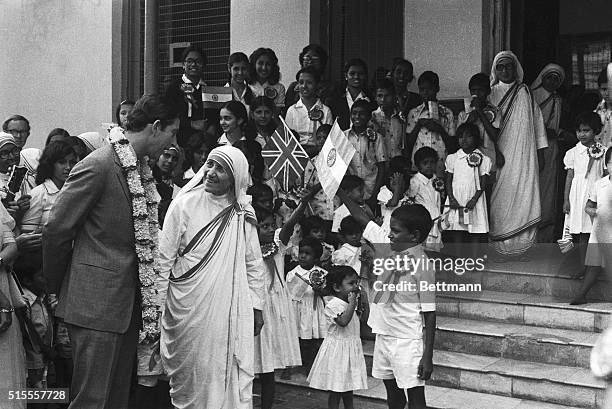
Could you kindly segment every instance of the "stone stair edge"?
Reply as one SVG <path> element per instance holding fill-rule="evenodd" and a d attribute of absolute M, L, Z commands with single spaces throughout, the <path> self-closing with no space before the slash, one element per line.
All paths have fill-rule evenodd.
<path fill-rule="evenodd" d="M 449 404 L 441 401 L 444 394 L 454 394 L 453 401 L 469 401 L 471 406 L 468 409 L 488 409 L 493 407 L 507 409 L 583 409 L 578 407 L 561 405 L 506 396 L 452 388 L 427 384 L 425 388 L 427 399 L 428 409 L 464 409 L 454 404 Z M 368 381 L 369 389 L 364 391 L 353 391 L 356 397 L 377 401 L 386 401 L 386 394 L 381 381 L 368 376 Z M 300 374 L 298 378 L 289 380 L 283 379 L 277 379 L 277 383 L 294 387 L 306 389 L 311 389 L 307 383 L 305 375 Z"/>
<path fill-rule="evenodd" d="M 581 305 L 569 305 L 570 299 L 568 298 L 555 297 L 557 302 L 550 301 L 546 300 L 554 297 L 534 294 L 527 294 L 515 292 L 504 292 L 489 290 L 484 290 L 477 294 L 467 293 L 441 293 L 437 295 L 437 299 L 444 299 L 473 302 L 478 301 L 489 303 L 494 303 L 514 305 L 520 305 L 556 309 L 585 312 L 607 314 L 612 314 L 612 302 L 596 301 Z M 514 300 L 508 299 L 502 295 L 516 295 L 520 299 Z M 538 299 L 542 301 L 531 301 Z"/>

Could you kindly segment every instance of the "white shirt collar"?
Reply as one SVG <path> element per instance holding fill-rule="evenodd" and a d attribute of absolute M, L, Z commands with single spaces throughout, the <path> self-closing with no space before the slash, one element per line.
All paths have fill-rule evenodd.
<path fill-rule="evenodd" d="M 193 83 L 186 75 L 187 74 L 183 74 L 182 77 L 183 84 L 184 83 L 194 84 Z M 206 84 L 200 77 L 199 83 L 195 85 L 195 88 L 199 90 L 200 86 L 206 86 Z"/>
<path fill-rule="evenodd" d="M 417 172 L 413 177 L 417 179 L 417 181 L 421 182 L 423 184 L 428 184 L 432 182 L 433 178 L 431 179 L 428 178 L 420 172 Z"/>
<path fill-rule="evenodd" d="M 56 185 L 51 179 L 46 179 L 44 183 L 43 181 L 43 184 L 48 194 L 52 195 L 58 193 L 60 190 Z"/>
<path fill-rule="evenodd" d="M 295 105 L 296 108 L 302 108 L 306 109 L 306 107 L 301 98 L 299 98 Z M 321 103 L 320 99 L 317 99 L 315 103 L 310 109 L 309 111 L 311 111 L 316 108 L 321 109 Z"/>
<path fill-rule="evenodd" d="M 576 146 L 577 148 L 578 153 L 582 154 L 587 152 L 588 148 L 588 147 L 584 145 L 580 142 L 578 142 Z"/>

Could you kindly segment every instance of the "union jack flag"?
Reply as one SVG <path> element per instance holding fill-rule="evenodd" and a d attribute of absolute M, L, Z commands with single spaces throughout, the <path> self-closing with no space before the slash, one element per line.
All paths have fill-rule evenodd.
<path fill-rule="evenodd" d="M 309 157 L 285 122 L 280 118 L 282 123 L 272 135 L 262 151 L 262 156 L 272 175 L 278 180 L 281 185 L 283 190 L 287 192 L 296 180 L 302 179 L 305 167 L 309 160 Z"/>

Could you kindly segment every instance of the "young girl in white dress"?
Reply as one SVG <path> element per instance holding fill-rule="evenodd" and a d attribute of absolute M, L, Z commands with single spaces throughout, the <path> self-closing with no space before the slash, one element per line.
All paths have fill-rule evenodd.
<path fill-rule="evenodd" d="M 261 384 L 261 409 L 268 409 L 272 407 L 275 391 L 275 383 L 274 370 L 301 366 L 301 359 L 295 314 L 287 288 L 284 276 L 284 259 L 289 241 L 298 218 L 305 208 L 303 201 L 282 229 L 276 229 L 275 215 L 270 208 L 254 206 L 258 222 L 258 234 L 266 270 L 265 279 L 265 304 L 262 312 L 266 329 L 262 327 L 261 334 L 255 337 L 254 373 L 259 374 Z"/>
<path fill-rule="evenodd" d="M 605 164 L 604 154 L 606 148 L 594 141 L 602 128 L 600 116 L 593 112 L 585 112 L 578 115 L 575 122 L 576 126 L 576 135 L 579 142 L 565 154 L 564 163 L 567 173 L 565 186 L 563 210 L 566 215 L 566 223 L 575 243 L 579 244 L 581 264 L 585 257 L 586 248 L 592 228 L 592 218 L 585 210 L 589 195 L 596 181 L 602 178 Z M 584 274 L 584 270 L 574 274 L 575 278 Z"/>
<path fill-rule="evenodd" d="M 435 149 L 425 146 L 416 151 L 414 155 L 415 164 L 418 171 L 410 180 L 407 194 L 408 200 L 425 207 L 433 220 L 437 220 L 440 215 L 441 201 L 442 201 L 440 191 L 436 189 L 436 185 L 441 183 L 443 185 L 443 180 L 435 177 L 439 162 L 439 156 Z M 441 234 L 438 227 L 438 223 L 434 223 L 424 243 L 424 248 L 430 251 L 439 252 L 443 246 Z"/>
<path fill-rule="evenodd" d="M 481 142 L 481 133 L 477 126 L 471 123 L 463 123 L 457 130 L 458 141 L 460 148 L 457 152 L 448 156 L 445 163 L 446 173 L 446 189 L 448 195 L 445 206 L 445 211 L 450 208 L 447 218 L 449 225 L 445 234 L 446 240 L 451 243 L 470 243 L 472 247 L 472 255 L 476 257 L 477 245 L 486 241 L 485 236 L 489 229 L 488 215 L 484 190 L 487 184 L 486 179 L 491 171 L 492 163 L 489 157 L 480 150 Z"/>
<path fill-rule="evenodd" d="M 325 315 L 328 325 L 327 335 L 321 347 L 308 377 L 309 387 L 329 391 L 328 408 L 333 409 L 338 409 L 341 399 L 345 409 L 353 409 L 353 390 L 368 389 L 366 368 L 360 336 L 360 323 L 356 311 L 360 291 L 359 286 L 359 278 L 354 269 L 348 266 L 332 266 L 327 276 L 327 286 L 333 295 L 329 300 L 325 308 Z"/>
<path fill-rule="evenodd" d="M 324 313 L 325 307 L 323 296 L 319 293 L 314 291 L 309 283 L 311 274 L 316 269 L 324 274 L 328 273 L 319 266 L 323 248 L 320 241 L 310 236 L 303 238 L 299 244 L 299 265 L 287 273 L 287 288 L 291 296 L 296 318 L 298 335 L 300 340 L 300 348 L 302 352 L 302 362 L 305 369 L 309 370 L 327 331 L 326 320 Z"/>

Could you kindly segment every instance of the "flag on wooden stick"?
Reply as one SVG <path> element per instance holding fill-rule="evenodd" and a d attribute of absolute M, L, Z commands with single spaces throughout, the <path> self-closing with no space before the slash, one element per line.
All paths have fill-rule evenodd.
<path fill-rule="evenodd" d="M 309 157 L 296 138 L 291 130 L 281 117 L 281 124 L 272 135 L 262 151 L 262 155 L 267 166 L 272 174 L 279 182 L 283 190 L 287 193 L 296 183 L 296 181 L 302 178 L 306 164 L 308 163 Z"/>
<path fill-rule="evenodd" d="M 204 86 L 202 89 L 202 99 L 204 108 L 208 108 L 221 109 L 225 104 L 233 99 L 233 89 L 230 87 L 222 87 Z"/>
<path fill-rule="evenodd" d="M 356 151 L 353 146 L 339 126 L 336 120 L 319 154 L 314 160 L 314 162 L 322 188 L 330 200 L 334 198 L 342 180 Z"/>

